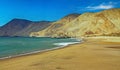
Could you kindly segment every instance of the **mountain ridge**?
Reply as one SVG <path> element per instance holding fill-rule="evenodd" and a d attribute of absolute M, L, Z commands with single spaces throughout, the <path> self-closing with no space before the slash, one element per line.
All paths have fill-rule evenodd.
<path fill-rule="evenodd" d="M 50 32 L 51 35 L 51 33 L 54 34 L 55 31 L 54 30 L 57 30 L 58 29 L 58 27 L 62 27 L 65 24 L 69 22 L 70 22 L 79 16 L 80 14 L 76 14 L 76 13 L 75 14 L 69 14 L 69 15 L 67 15 L 65 17 L 61 18 L 61 20 L 58 20 L 58 21 L 54 22 L 48 27 L 45 30 L 47 30 L 47 34 L 49 34 L 49 28 L 53 28 L 52 32 Z M 39 34 L 37 32 L 33 32 L 30 34 L 30 36 L 34 36 L 34 35 L 39 37 Z M 49 35 L 47 37 L 49 37 Z M 43 33 L 40 33 L 43 34 Z M 33 34 L 35 34 L 33 35 Z M 43 30 L 44 31 L 44 30 Z M 40 36 L 41 37 L 41 36 Z"/>
<path fill-rule="evenodd" d="M 39 31 L 45 28 L 51 24 L 48 24 L 52 22 L 48 21 L 32 21 L 24 19 L 15 18 L 13 19 L 6 24 L 0 27 L 0 36 L 23 36 L 28 37 L 31 32 L 34 31 L 32 32 L 36 31 Z M 41 24 L 43 27 L 40 27 Z M 27 27 L 27 31 L 26 29 Z M 34 28 L 36 29 L 33 29 Z"/>
<path fill-rule="evenodd" d="M 12 36 L 12 35 L 20 30 L 21 30 L 29 25 L 32 21 L 27 20 L 23 19 L 15 19 L 17 18 L 13 19 L 6 24 L 4 25 L 0 28 L 0 36 Z"/>
<path fill-rule="evenodd" d="M 35 22 L 34 24 L 34 22 L 27 27 L 13 35 L 18 36 L 25 36 L 29 37 L 29 36 L 31 32 L 35 32 L 40 31 L 51 25 L 52 22 L 48 21 L 38 21 L 40 22 Z"/>
<path fill-rule="evenodd" d="M 106 36 L 104 35 L 111 36 L 112 34 L 115 35 L 116 33 L 116 36 L 119 35 L 120 31 L 120 16 L 119 18 L 120 14 L 120 9 L 108 9 L 110 10 L 105 10 L 100 12 L 94 13 L 85 13 L 80 15 L 73 20 L 69 22 L 67 22 L 61 26 L 56 28 L 53 28 L 53 26 L 57 26 L 58 24 L 59 23 L 55 23 L 50 26 L 47 28 L 41 31 L 37 32 L 30 33 L 32 34 L 29 36 L 42 37 L 40 36 L 56 37 L 79 37 L 94 36 Z M 58 20 L 61 21 L 62 23 L 62 20 Z M 67 19 L 66 21 L 68 21 Z"/>

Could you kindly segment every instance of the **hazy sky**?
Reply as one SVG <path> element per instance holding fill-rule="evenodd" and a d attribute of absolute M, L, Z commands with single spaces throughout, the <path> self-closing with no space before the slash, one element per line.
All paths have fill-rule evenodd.
<path fill-rule="evenodd" d="M 120 8 L 120 1 L 118 0 L 0 0 L 0 26 L 5 24 L 9 21 L 14 18 L 19 18 L 26 19 L 34 21 L 47 20 L 52 21 L 57 20 L 68 14 L 73 13 L 79 13 L 90 12 L 94 12 L 106 9 L 115 8 Z"/>

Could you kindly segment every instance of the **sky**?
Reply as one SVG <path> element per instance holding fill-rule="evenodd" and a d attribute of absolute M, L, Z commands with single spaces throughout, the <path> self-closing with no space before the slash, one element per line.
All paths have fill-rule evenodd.
<path fill-rule="evenodd" d="M 74 13 L 78 13 L 93 12 L 97 12 L 103 10 L 114 8 L 120 8 L 120 1 L 118 0 L 0 0 L 0 26 L 4 25 L 5 24 L 11 20 L 15 18 L 26 19 L 33 21 L 44 21 L 42 20 L 54 21 L 58 20 L 63 17 L 69 14 Z"/>

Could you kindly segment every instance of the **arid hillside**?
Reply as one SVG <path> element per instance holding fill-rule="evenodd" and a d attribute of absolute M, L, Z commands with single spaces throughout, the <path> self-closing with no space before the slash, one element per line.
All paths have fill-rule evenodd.
<path fill-rule="evenodd" d="M 64 17 L 60 20 L 53 23 L 47 28 L 45 29 L 41 32 L 40 31 L 38 32 L 33 32 L 29 35 L 32 36 L 38 37 L 41 36 L 39 37 L 44 36 L 50 36 L 54 34 L 56 34 L 57 30 L 60 30 L 58 29 L 69 23 L 79 16 L 81 14 L 73 13 L 75 14 L 70 14 Z M 41 33 L 41 34 L 40 35 L 40 33 Z"/>
<path fill-rule="evenodd" d="M 48 21 L 41 21 L 35 22 L 37 21 L 32 21 L 24 19 L 16 19 L 18 18 L 11 20 L 11 21 L 4 25 L 0 27 L 0 36 L 6 36 L 11 37 L 18 36 L 25 37 L 29 37 L 30 33 L 32 32 L 36 32 L 44 29 L 51 25 L 52 22 Z"/>
<path fill-rule="evenodd" d="M 81 15 L 80 15 L 77 17 L 69 16 L 69 18 L 67 17 L 69 19 L 64 19 L 64 18 L 54 23 L 50 26 L 47 28 L 43 30 L 38 32 L 34 32 L 29 35 L 32 36 L 39 37 L 43 36 L 56 37 L 77 37 L 92 36 L 107 36 L 105 35 L 110 36 L 120 36 L 120 9 L 108 9 L 110 10 L 105 10 L 100 12 L 94 13 L 85 13 Z M 71 17 L 72 19 L 72 20 L 70 19 Z"/>
<path fill-rule="evenodd" d="M 29 36 L 31 32 L 35 32 L 40 31 L 46 28 L 51 25 L 52 22 L 48 21 L 41 21 L 37 22 L 33 22 L 28 26 L 20 31 L 19 31 L 12 36 L 18 36 L 29 37 Z"/>

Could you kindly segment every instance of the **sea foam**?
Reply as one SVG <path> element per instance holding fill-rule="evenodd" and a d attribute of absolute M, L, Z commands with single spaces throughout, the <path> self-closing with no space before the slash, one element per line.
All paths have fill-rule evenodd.
<path fill-rule="evenodd" d="M 67 46 L 67 45 L 79 43 L 80 42 L 63 42 L 59 43 L 54 43 L 54 45 L 61 46 Z"/>

